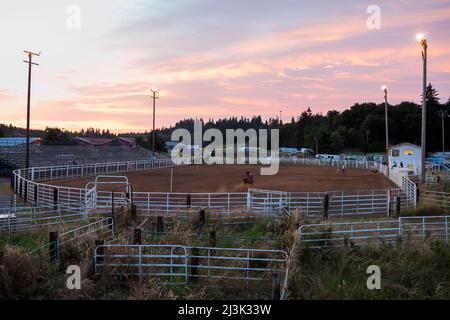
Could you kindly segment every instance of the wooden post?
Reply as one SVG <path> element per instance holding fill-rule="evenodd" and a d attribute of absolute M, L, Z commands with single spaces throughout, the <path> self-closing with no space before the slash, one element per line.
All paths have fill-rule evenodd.
<path fill-rule="evenodd" d="M 164 231 L 164 225 L 163 218 L 162 216 L 158 216 L 157 219 L 157 232 L 159 233 L 163 233 Z"/>
<path fill-rule="evenodd" d="M 216 231 L 214 230 L 210 230 L 209 237 L 209 243 L 210 247 L 216 247 Z"/>
<path fill-rule="evenodd" d="M 28 181 L 25 181 L 24 188 L 24 202 L 27 202 L 28 201 L 27 197 L 28 199 Z"/>
<path fill-rule="evenodd" d="M 323 214 L 324 218 L 328 218 L 329 202 L 329 195 L 327 193 L 324 195 L 323 204 Z"/>
<path fill-rule="evenodd" d="M 38 184 L 34 184 L 34 195 L 33 200 L 34 198 L 34 203 L 37 204 L 38 202 Z"/>
<path fill-rule="evenodd" d="M 53 192 L 53 196 L 54 210 L 57 210 L 58 200 L 58 189 L 56 188 L 54 188 Z"/>
<path fill-rule="evenodd" d="M 59 262 L 59 241 L 58 232 L 56 231 L 52 232 L 49 232 L 49 254 L 50 262 L 56 264 Z"/>
<path fill-rule="evenodd" d="M 400 216 L 401 210 L 401 200 L 400 196 L 397 196 L 395 199 L 395 216 L 398 217 Z"/>
<path fill-rule="evenodd" d="M 188 193 L 186 197 L 186 207 L 188 210 L 191 206 L 191 195 Z"/>
<path fill-rule="evenodd" d="M 199 254 L 199 249 L 197 248 L 193 248 L 191 249 L 190 262 L 190 276 L 189 278 L 191 282 L 195 282 L 199 279 L 197 278 L 198 272 L 199 258 L 197 257 Z"/>
<path fill-rule="evenodd" d="M 142 233 L 140 232 L 143 231 L 139 228 L 135 228 L 134 231 L 134 244 L 137 244 L 141 245 L 141 237 Z"/>
<path fill-rule="evenodd" d="M 277 271 L 272 273 L 272 300 L 280 300 L 280 294 L 281 290 L 280 283 L 280 273 Z"/>
<path fill-rule="evenodd" d="M 137 220 L 137 206 L 134 204 L 132 204 L 131 207 L 131 220 L 132 224 L 136 222 Z"/>
<path fill-rule="evenodd" d="M 419 185 L 420 184 L 416 183 L 416 203 L 417 205 L 420 201 L 420 192 Z"/>
<path fill-rule="evenodd" d="M 205 225 L 206 221 L 206 213 L 204 209 L 201 209 L 199 213 L 199 226 L 201 227 Z"/>

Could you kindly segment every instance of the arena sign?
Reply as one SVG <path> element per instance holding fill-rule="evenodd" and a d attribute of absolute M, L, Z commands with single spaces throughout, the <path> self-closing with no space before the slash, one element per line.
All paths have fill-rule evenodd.
<path fill-rule="evenodd" d="M 185 164 L 259 164 L 263 165 L 260 170 L 261 175 L 274 175 L 278 173 L 279 167 L 279 129 L 259 129 L 258 131 L 254 129 L 249 129 L 245 131 L 242 129 L 226 129 L 225 138 L 220 130 L 213 128 L 208 129 L 203 132 L 203 123 L 195 120 L 193 136 L 187 129 L 177 129 L 172 132 L 171 141 L 178 141 L 171 153 L 171 157 L 174 164 L 178 165 Z M 270 131 L 270 152 L 268 149 L 269 140 L 268 131 Z M 204 142 L 209 143 L 204 149 Z"/>

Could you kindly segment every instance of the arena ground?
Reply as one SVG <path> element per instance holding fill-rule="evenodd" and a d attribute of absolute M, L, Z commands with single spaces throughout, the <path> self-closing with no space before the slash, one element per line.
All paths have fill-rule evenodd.
<path fill-rule="evenodd" d="M 289 165 L 281 165 L 278 174 L 271 176 L 260 176 L 260 166 L 252 165 L 215 165 L 211 166 L 205 165 L 193 165 L 189 166 L 181 166 L 173 168 L 173 192 L 239 192 L 246 191 L 249 186 L 242 184 L 246 171 L 250 171 L 254 177 L 253 188 L 287 191 L 341 191 L 387 189 L 396 187 L 380 173 L 372 173 L 367 170 L 345 168 L 345 174 L 337 173 L 336 168 Z M 127 176 L 135 191 L 149 191 L 170 192 L 170 168 L 118 174 Z M 93 181 L 94 177 L 67 180 L 61 180 L 50 182 L 50 184 L 63 186 L 84 187 L 88 182 Z M 103 190 L 108 189 L 103 186 Z"/>

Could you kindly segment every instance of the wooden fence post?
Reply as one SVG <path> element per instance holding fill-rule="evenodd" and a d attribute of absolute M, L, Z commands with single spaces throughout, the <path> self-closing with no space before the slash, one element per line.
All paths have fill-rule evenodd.
<path fill-rule="evenodd" d="M 209 237 L 209 243 L 210 247 L 216 247 L 216 231 L 214 230 L 210 230 Z"/>
<path fill-rule="evenodd" d="M 272 273 L 272 300 L 280 300 L 281 285 L 280 284 L 280 273 L 277 271 L 276 271 Z"/>
<path fill-rule="evenodd" d="M 198 273 L 199 257 L 198 259 L 199 253 L 199 249 L 197 248 L 193 248 L 191 249 L 190 262 L 190 276 L 189 278 L 191 282 L 195 282 L 199 279 L 197 277 Z"/>
<path fill-rule="evenodd" d="M 329 202 L 329 197 L 328 193 L 326 193 L 324 194 L 323 203 L 323 214 L 324 218 L 328 218 Z"/>
<path fill-rule="evenodd" d="M 137 220 L 137 206 L 134 204 L 132 204 L 131 207 L 131 223 L 134 224 Z"/>
<path fill-rule="evenodd" d="M 50 262 L 56 264 L 59 262 L 59 238 L 57 230 L 52 232 L 49 232 L 49 254 Z"/>
<path fill-rule="evenodd" d="M 135 228 L 134 231 L 134 244 L 137 244 L 141 245 L 141 239 L 142 233 L 140 228 Z"/>
<path fill-rule="evenodd" d="M 58 200 L 58 188 L 54 188 L 53 193 L 53 198 L 54 210 L 57 210 Z"/>
<path fill-rule="evenodd" d="M 24 188 L 24 201 L 25 203 L 28 202 L 28 181 L 25 181 Z"/>
<path fill-rule="evenodd" d="M 162 216 L 158 216 L 157 219 L 157 232 L 159 233 L 163 233 L 164 231 L 164 225 L 163 218 Z"/>
<path fill-rule="evenodd" d="M 191 195 L 188 193 L 186 197 L 186 207 L 188 210 L 191 206 Z"/>
<path fill-rule="evenodd" d="M 401 210 L 401 200 L 400 196 L 397 196 L 395 199 L 395 216 L 398 217 L 400 216 Z"/>
<path fill-rule="evenodd" d="M 38 184 L 34 184 L 34 195 L 33 200 L 34 198 L 34 203 L 37 204 L 38 202 Z"/>
<path fill-rule="evenodd" d="M 206 211 L 203 209 L 201 209 L 199 213 L 199 226 L 201 227 L 205 225 L 206 221 Z"/>

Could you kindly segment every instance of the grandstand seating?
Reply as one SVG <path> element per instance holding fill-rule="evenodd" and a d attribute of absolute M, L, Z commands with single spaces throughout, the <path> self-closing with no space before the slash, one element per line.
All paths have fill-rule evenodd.
<path fill-rule="evenodd" d="M 148 160 L 152 157 L 152 152 L 143 148 L 133 148 L 121 146 L 104 146 L 100 147 L 80 146 L 60 146 L 38 145 L 30 145 L 30 166 L 34 167 L 41 166 L 48 166 L 74 164 L 82 164 L 106 162 L 123 161 Z M 0 147 L 0 160 L 5 167 L 8 166 L 14 168 L 23 168 L 25 165 L 25 145 L 10 147 Z"/>

